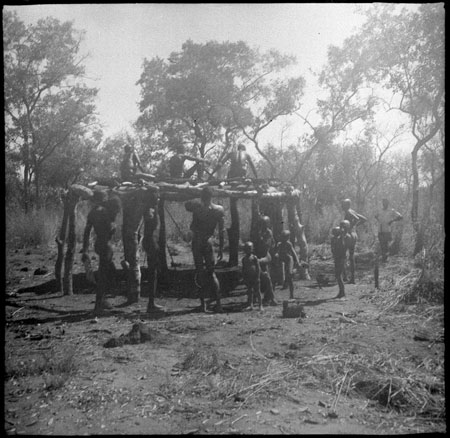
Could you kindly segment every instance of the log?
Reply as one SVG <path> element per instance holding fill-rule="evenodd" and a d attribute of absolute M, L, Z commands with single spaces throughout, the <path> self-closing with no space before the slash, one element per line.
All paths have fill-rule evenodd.
<path fill-rule="evenodd" d="M 270 186 L 265 182 L 262 187 L 252 181 L 245 185 L 245 180 L 239 179 L 236 181 L 231 181 L 231 185 L 223 186 L 223 180 L 216 187 L 208 182 L 202 182 L 197 184 L 193 184 L 189 180 L 182 183 L 177 183 L 165 181 L 153 182 L 148 182 L 143 185 L 132 183 L 123 183 L 118 187 L 112 188 L 105 186 L 95 186 L 95 189 L 103 188 L 110 193 L 113 192 L 123 199 L 142 190 L 159 190 L 160 196 L 169 201 L 184 202 L 191 199 L 199 198 L 204 187 L 210 187 L 214 197 L 219 198 L 226 197 L 240 199 L 251 199 L 256 197 L 260 197 L 270 199 L 284 199 L 288 196 L 284 190 L 280 190 L 274 187 Z M 78 185 L 72 185 L 73 192 L 85 199 L 90 199 L 92 193 L 91 189 Z"/>
<path fill-rule="evenodd" d="M 69 191 L 69 196 L 76 198 L 80 197 L 85 200 L 90 200 L 93 196 L 93 191 L 89 188 L 78 184 L 74 184 L 70 186 Z"/>

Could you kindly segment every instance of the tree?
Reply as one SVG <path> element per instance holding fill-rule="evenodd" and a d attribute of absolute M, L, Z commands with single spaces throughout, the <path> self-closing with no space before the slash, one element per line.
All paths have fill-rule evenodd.
<path fill-rule="evenodd" d="M 92 181 L 91 177 L 97 159 L 99 146 L 102 139 L 102 132 L 98 131 L 93 131 L 90 136 L 83 132 L 78 135 L 72 134 L 61 147 L 56 149 L 54 153 L 43 163 L 42 170 L 42 182 L 44 186 L 51 189 L 68 188 L 71 184 L 78 183 L 85 183 Z"/>
<path fill-rule="evenodd" d="M 294 63 L 295 58 L 282 55 L 275 51 L 261 53 L 256 49 L 251 49 L 244 41 L 219 43 L 212 41 L 200 45 L 188 40 L 183 44 L 181 52 L 173 52 L 167 60 L 156 58 L 144 61 L 143 71 L 138 82 L 141 88 L 140 116 L 136 125 L 155 140 L 166 144 L 174 140 L 190 144 L 203 158 L 207 153 L 216 157 L 222 154 L 217 152 L 216 145 L 225 144 L 224 153 L 242 134 L 252 141 L 259 152 L 264 155 L 258 145 L 257 137 L 260 131 L 270 124 L 277 116 L 290 113 L 298 107 L 304 82 L 302 77 L 282 79 L 278 76 L 284 69 Z"/>
<path fill-rule="evenodd" d="M 27 211 L 31 201 L 31 185 L 34 183 L 36 202 L 39 203 L 44 165 L 56 151 L 64 147 L 70 147 L 74 138 L 78 138 L 88 131 L 89 126 L 94 122 L 94 101 L 98 89 L 86 87 L 81 81 L 84 73 L 83 58 L 78 55 L 79 47 L 84 33 L 74 30 L 71 22 L 62 23 L 51 17 L 39 20 L 36 24 L 25 26 L 18 18 L 16 13 L 4 11 L 3 17 L 4 37 L 4 81 L 6 146 L 8 151 L 16 151 L 20 153 L 23 170 L 23 186 L 24 206 Z"/>
<path fill-rule="evenodd" d="M 390 99 L 384 99 L 387 111 L 396 111 L 406 115 L 409 119 L 411 133 L 414 139 L 411 154 L 412 176 L 412 194 L 411 217 L 416 236 L 415 254 L 420 251 L 423 240 L 420 236 L 419 201 L 419 193 L 420 179 L 418 161 L 419 153 L 424 146 L 438 134 L 444 123 L 445 98 L 444 69 L 445 52 L 444 27 L 445 17 L 442 3 L 421 4 L 417 11 L 397 10 L 395 5 L 383 5 L 368 12 L 366 21 L 359 32 L 345 40 L 342 48 L 332 48 L 336 55 L 338 68 L 348 70 L 349 76 L 355 80 L 355 84 L 366 84 L 390 92 Z"/>

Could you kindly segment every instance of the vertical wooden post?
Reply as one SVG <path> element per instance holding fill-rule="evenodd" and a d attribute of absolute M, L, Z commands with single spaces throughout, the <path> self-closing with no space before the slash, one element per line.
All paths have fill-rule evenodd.
<path fill-rule="evenodd" d="M 283 230 L 283 225 L 282 206 L 281 202 L 278 200 L 274 200 L 273 205 L 272 203 L 273 213 L 272 219 L 273 223 L 273 227 L 274 237 L 278 242 L 280 240 L 281 234 Z"/>
<path fill-rule="evenodd" d="M 229 242 L 229 266 L 237 266 L 238 264 L 239 239 L 240 235 L 240 225 L 237 204 L 238 198 L 230 198 L 230 206 L 231 226 L 227 229 Z"/>
<path fill-rule="evenodd" d="M 159 237 L 158 241 L 159 247 L 159 260 L 160 272 L 159 281 L 167 284 L 168 270 L 166 252 L 167 241 L 166 238 L 165 209 L 165 201 L 162 196 L 159 200 L 158 205 L 159 227 Z"/>
<path fill-rule="evenodd" d="M 66 193 L 63 200 L 64 209 L 62 222 L 60 231 L 59 236 L 57 236 L 55 240 L 57 244 L 57 248 L 58 252 L 57 257 L 55 264 L 55 276 L 57 288 L 57 292 L 63 292 L 64 290 L 62 269 L 64 257 L 64 248 L 66 240 L 67 233 L 68 215 L 69 213 L 68 208 L 68 194 Z"/>
<path fill-rule="evenodd" d="M 300 220 L 296 217 L 295 200 L 293 196 L 288 196 L 286 200 L 286 204 L 288 223 L 288 228 L 291 233 L 290 238 L 292 245 L 295 245 L 296 236 L 295 229 L 295 223 L 297 219 Z"/>
<path fill-rule="evenodd" d="M 73 264 L 75 252 L 76 242 L 76 235 L 75 212 L 76 207 L 79 197 L 73 194 L 69 193 L 68 206 L 68 228 L 67 245 L 67 249 L 64 262 L 64 267 L 63 290 L 64 295 L 73 295 L 73 280 L 72 276 L 73 270 Z"/>
<path fill-rule="evenodd" d="M 250 239 L 255 245 L 256 239 L 257 241 L 258 235 L 259 223 L 261 215 L 259 209 L 259 199 L 257 198 L 252 198 L 251 202 L 252 204 L 251 208 L 252 214 L 251 218 Z"/>

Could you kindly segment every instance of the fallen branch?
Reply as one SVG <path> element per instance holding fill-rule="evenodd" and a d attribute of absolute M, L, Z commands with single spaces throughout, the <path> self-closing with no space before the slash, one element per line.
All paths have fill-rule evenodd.
<path fill-rule="evenodd" d="M 264 359 L 268 361 L 270 361 L 270 359 L 263 355 L 263 354 L 256 350 L 253 344 L 252 340 L 252 336 L 251 333 L 249 338 L 250 340 L 250 344 L 253 351 L 258 355 Z"/>
<path fill-rule="evenodd" d="M 231 425 L 234 425 L 235 423 L 243 418 L 248 416 L 247 414 L 243 414 L 243 415 L 239 417 L 235 420 L 232 422 L 231 421 Z"/>
<path fill-rule="evenodd" d="M 22 307 L 13 312 L 11 316 L 12 317 L 21 310 L 25 308 L 25 307 L 26 306 Z"/>

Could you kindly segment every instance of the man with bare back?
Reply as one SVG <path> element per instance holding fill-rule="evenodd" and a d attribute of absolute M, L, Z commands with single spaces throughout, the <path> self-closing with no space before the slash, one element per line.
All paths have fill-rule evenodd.
<path fill-rule="evenodd" d="M 212 193 L 210 187 L 206 187 L 202 189 L 200 202 L 196 201 L 197 200 L 185 202 L 185 209 L 193 214 L 193 218 L 190 228 L 193 233 L 192 242 L 192 249 L 197 279 L 200 285 L 200 299 L 201 303 L 200 310 L 206 313 L 206 306 L 205 299 L 209 296 L 211 300 L 216 300 L 215 312 L 222 312 L 220 297 L 220 284 L 215 273 L 215 269 L 216 259 L 213 246 L 214 233 L 217 226 L 219 237 L 218 261 L 220 261 L 223 255 L 224 235 L 224 209 L 222 206 L 212 203 Z"/>
<path fill-rule="evenodd" d="M 258 258 L 260 265 L 260 277 L 261 291 L 264 293 L 263 304 L 266 305 L 276 306 L 278 304 L 275 299 L 272 280 L 270 273 L 270 267 L 272 260 L 271 253 L 275 246 L 275 242 L 272 231 L 270 228 L 270 218 L 267 216 L 260 216 L 259 219 L 257 234 L 254 244 L 255 250 L 255 254 Z"/>
<path fill-rule="evenodd" d="M 93 199 L 94 205 L 88 215 L 83 237 L 82 258 L 83 263 L 89 261 L 89 255 L 88 255 L 91 230 L 94 229 L 96 236 L 94 248 L 99 257 L 99 261 L 98 276 L 94 314 L 99 315 L 103 310 L 110 309 L 111 305 L 107 302 L 105 297 L 107 289 L 113 285 L 113 280 L 115 272 L 115 267 L 113 261 L 113 252 L 112 239 L 115 233 L 116 228 L 114 223 L 121 208 L 121 204 L 118 198 L 107 199 L 107 193 L 103 191 L 95 191 Z"/>
<path fill-rule="evenodd" d="M 190 178 L 196 171 L 198 172 L 203 164 L 208 164 L 209 162 L 204 159 L 191 156 L 186 154 L 185 151 L 184 145 L 180 143 L 176 147 L 176 153 L 170 158 L 169 163 L 169 172 L 171 178 Z M 191 167 L 185 171 L 184 168 L 184 164 L 186 160 L 195 162 L 195 164 Z"/>
<path fill-rule="evenodd" d="M 219 164 L 218 167 L 222 166 L 225 162 L 230 161 L 230 165 L 227 177 L 229 179 L 240 177 L 247 177 L 248 166 L 250 166 L 256 178 L 257 178 L 257 174 L 256 169 L 250 155 L 246 152 L 246 148 L 244 144 L 239 144 L 237 149 L 227 154 Z"/>
<path fill-rule="evenodd" d="M 387 261 L 389 252 L 389 243 L 392 239 L 391 226 L 393 222 L 400 221 L 403 219 L 403 216 L 398 212 L 392 208 L 389 208 L 389 201 L 387 198 L 383 198 L 382 203 L 383 208 L 379 212 L 375 214 L 375 218 L 376 218 L 379 224 L 379 229 L 378 236 L 379 240 L 382 259 L 383 263 Z"/>
<path fill-rule="evenodd" d="M 355 282 L 355 258 L 354 254 L 356 245 L 356 242 L 358 237 L 356 231 L 357 226 L 366 222 L 367 218 L 350 208 L 351 204 L 351 199 L 346 199 L 342 201 L 342 208 L 344 212 L 344 220 L 348 222 L 348 226 L 345 232 L 350 235 L 350 239 L 348 239 L 347 249 L 349 253 L 350 271 L 350 279 L 349 283 L 354 284 Z M 344 269 L 344 281 L 347 281 L 346 271 Z"/>
<path fill-rule="evenodd" d="M 139 254 L 140 234 L 142 223 L 144 226 L 144 236 L 142 244 L 147 256 L 150 289 L 149 294 L 149 300 L 147 309 L 149 312 L 162 309 L 154 303 L 155 292 L 157 285 L 157 276 L 159 259 L 158 232 L 159 221 L 157 212 L 159 196 L 158 189 L 143 187 L 123 197 L 123 214 L 122 237 L 124 252 L 124 260 L 122 263 L 127 272 L 128 285 L 128 289 L 127 293 L 128 297 L 127 304 L 133 304 L 139 301 L 141 290 L 141 274 L 139 260 Z"/>
<path fill-rule="evenodd" d="M 285 191 L 290 198 L 286 204 L 287 208 L 287 215 L 290 234 L 290 240 L 295 249 L 295 243 L 299 244 L 299 260 L 305 263 L 302 263 L 299 268 L 300 279 L 307 280 L 311 280 L 308 267 L 308 246 L 303 225 L 302 225 L 300 220 L 301 216 L 300 211 L 300 192 L 292 186 L 288 186 Z"/>

